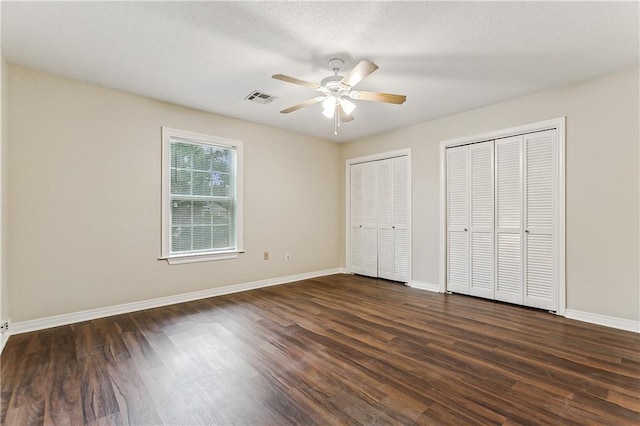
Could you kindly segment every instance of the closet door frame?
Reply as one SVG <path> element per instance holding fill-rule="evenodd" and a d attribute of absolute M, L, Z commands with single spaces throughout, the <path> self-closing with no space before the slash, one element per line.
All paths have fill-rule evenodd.
<path fill-rule="evenodd" d="M 558 285 L 556 298 L 557 302 L 557 308 L 555 314 L 565 316 L 566 308 L 566 236 L 565 230 L 566 220 L 565 206 L 566 202 L 565 195 L 565 128 L 566 116 L 553 119 L 517 126 L 486 133 L 441 141 L 440 146 L 440 206 L 439 247 L 440 258 L 439 267 L 439 292 L 446 292 L 447 260 L 447 192 L 446 148 L 524 134 L 546 130 L 556 129 L 557 137 L 557 148 L 555 168 L 558 174 L 557 198 L 557 259 L 558 265 L 556 278 Z"/>
<path fill-rule="evenodd" d="M 409 236 L 408 259 L 408 276 L 407 283 L 411 285 L 412 279 L 412 256 L 413 252 L 412 247 L 412 188 L 411 183 L 412 179 L 411 166 L 411 148 L 398 150 L 349 159 L 346 160 L 345 169 L 345 254 L 346 273 L 353 273 L 351 263 L 351 166 L 355 164 L 377 161 L 395 158 L 403 156 L 407 158 L 407 188 L 408 198 L 407 202 L 408 214 L 408 232 Z"/>

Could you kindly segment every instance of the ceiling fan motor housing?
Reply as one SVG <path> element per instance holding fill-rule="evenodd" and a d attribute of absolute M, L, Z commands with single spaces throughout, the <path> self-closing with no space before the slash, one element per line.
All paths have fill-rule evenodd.
<path fill-rule="evenodd" d="M 325 78 L 321 81 L 321 86 L 327 90 L 328 94 L 342 94 L 347 93 L 350 89 L 350 87 L 345 85 L 340 82 L 344 77 L 339 75 L 330 76 Z"/>
<path fill-rule="evenodd" d="M 334 75 L 325 78 L 321 81 L 321 85 L 325 90 L 322 91 L 327 95 L 333 95 L 339 98 L 343 95 L 347 94 L 350 90 L 350 86 L 340 83 L 344 76 L 338 75 L 340 68 L 344 65 L 344 61 L 339 58 L 333 58 L 328 61 L 330 67 L 334 73 Z"/>

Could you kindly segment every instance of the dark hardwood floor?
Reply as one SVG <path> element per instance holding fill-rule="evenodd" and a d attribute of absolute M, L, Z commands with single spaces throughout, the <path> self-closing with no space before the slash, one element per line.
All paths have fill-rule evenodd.
<path fill-rule="evenodd" d="M 431 293 L 380 280 L 344 275 L 336 275 L 300 282 L 106 318 L 11 337 L 1 357 L 1 423 L 8 425 L 106 425 L 111 424 L 164 425 L 406 424 L 552 424 L 557 425 L 588 424 L 619 425 L 640 424 L 640 335 L 569 320 L 540 311 L 462 296 Z"/>

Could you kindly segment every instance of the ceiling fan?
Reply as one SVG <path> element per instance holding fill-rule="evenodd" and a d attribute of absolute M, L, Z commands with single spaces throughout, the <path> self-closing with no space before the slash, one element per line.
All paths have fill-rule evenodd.
<path fill-rule="evenodd" d="M 322 95 L 285 109 L 279 112 L 286 114 L 317 103 L 322 102 L 324 116 L 328 118 L 334 118 L 334 132 L 336 136 L 341 122 L 348 122 L 353 120 L 352 113 L 356 106 L 350 99 L 399 104 L 406 102 L 406 96 L 402 95 L 374 92 L 353 90 L 353 87 L 379 68 L 377 65 L 367 60 L 361 60 L 353 69 L 343 76 L 339 75 L 340 68 L 345 64 L 341 58 L 331 58 L 328 63 L 335 75 L 324 78 L 319 84 L 306 81 L 280 74 L 274 74 L 272 78 L 309 88 L 322 93 Z"/>

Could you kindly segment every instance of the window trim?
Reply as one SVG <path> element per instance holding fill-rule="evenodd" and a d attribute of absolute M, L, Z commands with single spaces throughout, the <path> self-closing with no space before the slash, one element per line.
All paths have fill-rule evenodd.
<path fill-rule="evenodd" d="M 161 189 L 162 194 L 161 199 L 161 255 L 158 260 L 166 260 L 170 265 L 187 263 L 233 259 L 237 258 L 240 253 L 244 253 L 243 244 L 243 141 L 219 137 L 166 127 L 161 127 L 162 139 L 162 157 L 161 174 L 162 178 Z M 236 246 L 235 250 L 185 253 L 175 254 L 170 254 L 170 228 L 171 174 L 170 170 L 171 162 L 171 154 L 170 150 L 172 137 L 183 139 L 197 143 L 234 149 L 236 153 L 235 178 Z"/>

